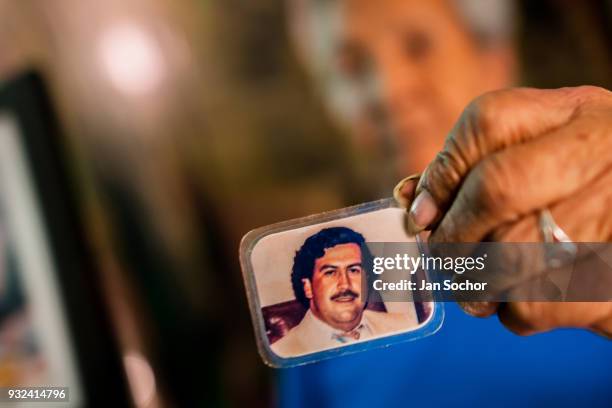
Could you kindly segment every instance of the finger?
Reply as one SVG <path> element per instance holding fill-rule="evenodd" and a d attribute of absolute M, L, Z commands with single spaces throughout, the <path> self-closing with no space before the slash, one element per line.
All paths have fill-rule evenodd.
<path fill-rule="evenodd" d="M 494 229 L 506 223 L 515 221 L 525 215 L 577 194 L 581 190 L 606 174 L 612 164 L 612 156 L 608 153 L 612 147 L 611 129 L 596 123 L 597 118 L 586 117 L 575 120 L 562 128 L 526 143 L 514 146 L 494 154 L 484 160 L 469 174 L 448 211 L 431 236 L 432 242 L 469 242 L 480 241 Z"/>
<path fill-rule="evenodd" d="M 468 173 L 485 157 L 504 148 L 521 143 L 558 128 L 569 121 L 575 110 L 585 99 L 593 98 L 601 94 L 602 90 L 592 87 L 564 88 L 555 90 L 517 89 L 498 91 L 484 95 L 470 104 L 448 136 L 444 148 L 427 168 L 420 180 L 416 193 L 429 192 L 430 197 L 419 205 L 413 205 L 410 214 L 418 231 L 436 222 L 441 212 L 448 208 L 452 199 Z M 440 211 L 423 213 L 419 207 L 435 206 Z"/>
<path fill-rule="evenodd" d="M 572 241 L 591 243 L 577 246 L 573 254 L 566 253 L 557 245 L 550 247 L 539 245 L 506 245 L 510 259 L 503 263 L 508 271 L 501 271 L 503 275 L 500 284 L 512 300 L 541 300 L 596 301 L 609 299 L 612 292 L 611 247 L 608 243 L 612 235 L 612 220 L 608 213 L 612 200 L 612 192 L 605 188 L 612 182 L 612 175 L 609 175 L 579 195 L 555 205 L 550 210 L 553 220 Z M 538 215 L 529 215 L 520 221 L 496 231 L 491 238 L 498 242 L 533 242 L 542 241 L 543 236 Z M 559 256 L 562 263 L 551 267 L 547 260 L 551 256 Z"/>
<path fill-rule="evenodd" d="M 465 313 L 474 317 L 482 317 L 480 318 L 488 317 L 496 313 L 499 307 L 500 303 L 498 302 L 475 302 L 465 301 L 463 302 L 457 302 L 458 304 Z"/>
<path fill-rule="evenodd" d="M 612 302 L 515 302 L 503 304 L 499 309 L 498 314 L 500 322 L 511 331 L 520 335 L 529 335 L 563 327 L 584 328 L 592 329 L 610 335 L 609 331 L 612 314 Z"/>
<path fill-rule="evenodd" d="M 612 184 L 612 171 L 604 177 L 599 178 L 593 185 L 583 190 L 577 195 L 554 205 L 549 209 L 555 221 L 569 236 L 574 242 L 592 242 L 609 241 L 612 236 L 612 221 L 608 219 L 609 209 L 612 205 L 612 192 L 605 188 Z M 539 224 L 539 218 L 537 214 L 531 214 L 514 223 L 502 226 L 488 236 L 493 242 L 541 242 L 543 237 Z M 497 312 L 500 303 L 494 302 L 458 302 L 460 306 L 467 314 L 477 317 L 487 317 Z M 508 276 L 509 281 L 516 277 L 519 273 L 514 273 L 513 276 Z M 577 216 L 575 214 L 588 214 L 588 218 Z M 508 282 L 508 286 L 516 285 L 518 282 Z M 604 325 L 603 332 L 609 329 Z"/>
<path fill-rule="evenodd" d="M 591 184 L 585 187 L 576 194 L 564 200 L 550 206 L 549 209 L 557 225 L 575 242 L 604 242 L 612 240 L 612 217 L 610 217 L 610 208 L 612 208 L 612 192 L 609 188 L 612 183 L 612 168 Z M 487 236 L 487 240 L 498 242 L 541 242 L 543 238 L 538 212 L 534 212 L 513 223 L 502 225 Z"/>

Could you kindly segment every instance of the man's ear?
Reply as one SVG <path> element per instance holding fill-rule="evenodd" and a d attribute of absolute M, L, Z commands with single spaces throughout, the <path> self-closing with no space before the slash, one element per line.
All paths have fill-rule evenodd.
<path fill-rule="evenodd" d="M 303 277 L 302 281 L 304 293 L 307 299 L 312 299 L 313 296 L 312 291 L 312 287 L 310 279 L 304 278 Z"/>

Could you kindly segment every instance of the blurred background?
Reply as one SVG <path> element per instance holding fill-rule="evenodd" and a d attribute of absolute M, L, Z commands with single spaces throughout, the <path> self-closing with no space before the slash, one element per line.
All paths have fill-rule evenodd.
<path fill-rule="evenodd" d="M 64 131 L 80 201 L 104 285 L 104 291 L 122 353 L 142 356 L 154 370 L 156 389 L 135 399 L 139 406 L 274 406 L 343 405 L 325 393 L 350 393 L 349 383 L 334 383 L 334 373 L 343 377 L 342 364 L 315 365 L 305 370 L 275 370 L 265 367 L 257 352 L 238 261 L 239 238 L 255 227 L 389 196 L 397 179 L 421 169 L 433 156 L 463 108 L 474 97 L 489 90 L 515 85 L 554 87 L 590 84 L 612 88 L 612 1 L 577 1 L 443 0 L 428 1 L 370 0 L 179 0 L 54 0 L 0 0 L 0 83 L 32 68 L 44 76 Z M 612 375 L 603 372 L 591 382 L 597 402 L 612 401 L 604 383 L 612 384 Z M 604 345 L 581 337 L 580 350 L 601 350 Z M 327 388 L 314 389 L 313 378 L 331 378 Z M 588 359 L 599 360 L 603 354 L 589 354 Z M 487 329 L 475 328 L 486 338 Z"/>

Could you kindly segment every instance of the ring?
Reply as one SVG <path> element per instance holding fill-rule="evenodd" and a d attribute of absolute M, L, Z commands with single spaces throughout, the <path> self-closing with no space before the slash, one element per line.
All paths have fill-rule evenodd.
<path fill-rule="evenodd" d="M 540 211 L 539 221 L 541 230 L 544 238 L 544 242 L 548 243 L 559 242 L 566 242 L 571 243 L 572 241 L 562 228 L 557 225 L 549 209 L 544 209 Z"/>
<path fill-rule="evenodd" d="M 565 231 L 557 225 L 549 209 L 542 209 L 539 214 L 539 221 L 540 227 L 545 243 L 561 243 L 561 245 L 546 245 L 545 251 L 546 253 L 546 263 L 551 268 L 557 268 L 571 261 L 575 258 L 577 251 L 577 247 L 569 237 Z"/>

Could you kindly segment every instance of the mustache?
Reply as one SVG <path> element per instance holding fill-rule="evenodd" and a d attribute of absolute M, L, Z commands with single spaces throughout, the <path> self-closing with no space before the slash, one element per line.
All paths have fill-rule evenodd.
<path fill-rule="evenodd" d="M 341 297 L 345 297 L 349 296 L 353 298 L 357 298 L 359 295 L 353 291 L 351 290 L 346 290 L 336 294 L 331 297 L 331 300 L 335 300 Z"/>

